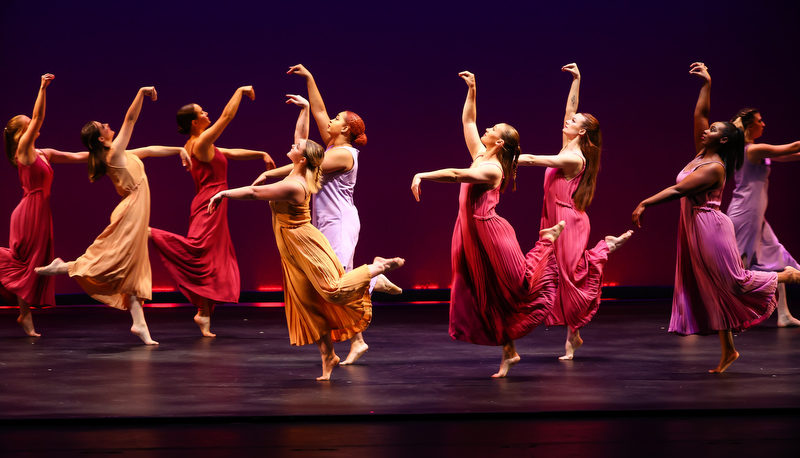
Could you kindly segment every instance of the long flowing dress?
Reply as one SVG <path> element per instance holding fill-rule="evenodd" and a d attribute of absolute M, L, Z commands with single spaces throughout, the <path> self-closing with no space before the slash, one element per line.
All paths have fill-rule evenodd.
<path fill-rule="evenodd" d="M 734 225 L 739 252 L 746 261 L 745 268 L 758 271 L 781 271 L 788 265 L 800 270 L 800 265 L 791 255 L 778 240 L 769 224 L 765 219 L 765 214 L 768 202 L 768 178 L 771 168 L 769 158 L 765 158 L 755 165 L 746 159 L 743 165 L 734 175 L 736 185 L 733 194 L 727 213 Z M 745 151 L 745 159 L 747 149 L 751 145 L 747 145 Z"/>
<path fill-rule="evenodd" d="M 69 264 L 69 275 L 75 279 L 91 297 L 110 306 L 121 309 L 129 309 L 129 297 L 135 297 L 141 300 L 151 300 L 151 272 L 148 253 L 148 230 L 150 214 L 150 191 L 143 164 L 138 157 L 126 151 L 126 163 L 125 167 L 107 166 L 107 174 L 122 199 L 112 213 L 109 224 L 86 251 L 83 255 Z"/>
<path fill-rule="evenodd" d="M 539 240 L 527 254 L 523 254 L 512 226 L 495 212 L 499 199 L 499 186 L 491 190 L 488 185 L 463 183 L 460 188 L 459 209 L 451 244 L 452 276 L 449 333 L 453 339 L 484 345 L 502 345 L 527 335 L 550 314 L 555 297 L 558 272 L 552 244 L 549 240 Z M 487 162 L 475 166 L 500 166 L 494 163 Z"/>
<path fill-rule="evenodd" d="M 310 196 L 306 187 L 306 199 L 302 204 L 296 205 L 286 202 L 269 202 L 273 213 L 272 222 L 281 261 L 284 283 L 285 309 L 291 345 L 304 345 L 317 342 L 329 331 L 334 342 L 344 341 L 367 328 L 372 318 L 372 305 L 368 290 L 370 279 L 368 265 L 363 265 L 346 273 L 330 244 L 323 234 L 311 224 L 311 216 L 309 208 Z M 304 188 L 306 184 L 297 180 Z"/>
<path fill-rule="evenodd" d="M 678 233 L 678 246 L 674 294 L 669 331 L 684 335 L 694 334 L 707 335 L 723 330 L 742 331 L 765 320 L 776 308 L 777 272 L 760 272 L 743 269 L 732 222 L 719 208 L 724 186 L 681 198 L 681 212 Z M 680 172 L 676 179 L 678 183 L 696 169 L 712 162 L 706 162 Z"/>
<path fill-rule="evenodd" d="M 37 151 L 37 158 L 29 167 L 18 162 L 17 167 L 23 191 L 23 197 L 11 215 L 9 241 L 9 248 L 0 248 L 0 295 L 16 306 L 16 296 L 21 297 L 28 305 L 55 305 L 54 288 L 54 279 L 50 276 L 41 276 L 35 273 L 34 268 L 49 264 L 53 259 L 53 234 L 50 204 L 50 196 L 53 173 L 51 166 Z"/>
<path fill-rule="evenodd" d="M 227 189 L 227 159 L 215 146 L 213 158 L 208 162 L 199 161 L 193 155 L 191 172 L 196 188 L 196 195 L 192 201 L 189 231 L 186 237 L 154 228 L 151 229 L 151 239 L 165 266 L 177 283 L 181 291 L 195 306 L 201 307 L 203 298 L 208 299 L 211 308 L 220 303 L 238 302 L 240 291 L 240 277 L 236 255 L 230 236 L 227 217 L 227 202 L 224 198 L 214 213 L 209 214 L 207 210 L 209 200 L 217 193 Z"/>
<path fill-rule="evenodd" d="M 586 162 L 578 175 L 567 180 L 561 168 L 547 168 L 545 173 L 543 206 L 540 229 L 551 227 L 563 220 L 567 224 L 556 242 L 554 250 L 559 272 L 557 294 L 552 313 L 547 319 L 546 326 L 567 325 L 574 332 L 589 323 L 599 308 L 602 290 L 603 268 L 608 258 L 609 248 L 604 240 L 599 241 L 593 249 L 587 250 L 591 226 L 586 212 L 576 209 L 573 196 L 583 176 Z"/>

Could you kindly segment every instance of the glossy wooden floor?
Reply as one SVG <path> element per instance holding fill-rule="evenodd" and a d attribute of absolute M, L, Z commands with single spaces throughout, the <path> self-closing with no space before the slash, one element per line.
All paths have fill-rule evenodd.
<path fill-rule="evenodd" d="M 34 311 L 39 338 L 24 337 L 14 322 L 16 309 L 0 309 L 0 456 L 75 456 L 88 454 L 138 456 L 413 456 L 673 456 L 684 452 L 697 456 L 745 455 L 795 456 L 800 436 L 800 329 L 777 328 L 775 318 L 734 338 L 741 356 L 724 375 L 708 374 L 720 357 L 717 337 L 680 337 L 667 333 L 669 301 L 605 301 L 594 321 L 581 332 L 585 342 L 573 362 L 560 361 L 566 329 L 541 327 L 516 343 L 522 359 L 505 380 L 490 379 L 500 362 L 500 349 L 451 341 L 447 333 L 448 305 L 377 304 L 373 324 L 365 334 L 371 350 L 354 366 L 336 368 L 331 382 L 314 381 L 320 370 L 317 346 L 290 347 L 282 308 L 246 305 L 217 307 L 212 326 L 218 338 L 203 338 L 194 324 L 192 307 L 146 308 L 146 317 L 158 347 L 146 347 L 131 333 L 128 313 L 97 306 L 69 306 Z M 350 345 L 341 342 L 336 351 L 344 358 Z"/>

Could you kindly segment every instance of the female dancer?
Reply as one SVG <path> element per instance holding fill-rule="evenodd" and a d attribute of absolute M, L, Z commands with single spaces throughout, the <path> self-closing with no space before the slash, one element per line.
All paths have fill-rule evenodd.
<path fill-rule="evenodd" d="M 289 68 L 288 74 L 298 74 L 306 79 L 311 110 L 323 141 L 327 146 L 324 160 L 321 166 L 323 175 L 321 190 L 312 196 L 312 224 L 320 230 L 330 242 L 346 271 L 353 270 L 354 254 L 360 231 L 360 219 L 353 197 L 357 178 L 359 150 L 353 146 L 365 146 L 367 141 L 364 123 L 360 116 L 350 111 L 339 112 L 335 118 L 329 118 L 319 90 L 311 73 L 302 65 L 296 65 Z M 342 365 L 352 364 L 369 349 L 361 333 L 357 333 L 351 340 L 351 350 Z M 402 289 L 393 284 L 382 274 L 371 280 L 370 292 L 374 290 L 394 295 L 402 293 Z M 262 174 L 252 185 L 261 185 L 270 177 L 285 177 L 292 169 L 292 164 Z"/>
<path fill-rule="evenodd" d="M 191 204 L 190 226 L 187 238 L 151 227 L 151 239 L 167 269 L 177 282 L 181 291 L 199 310 L 193 319 L 205 337 L 216 337 L 210 330 L 210 318 L 216 303 L 238 302 L 240 291 L 240 280 L 237 259 L 229 234 L 227 218 L 227 205 L 223 204 L 213 215 L 208 213 L 207 204 L 211 196 L 227 188 L 227 159 L 263 159 L 268 169 L 274 168 L 274 162 L 266 152 L 243 149 L 229 149 L 217 148 L 214 143 L 234 117 L 244 94 L 254 101 L 255 94 L 252 86 L 239 87 L 224 109 L 220 118 L 212 125 L 207 113 L 197 104 L 186 105 L 177 112 L 178 132 L 190 136 L 184 147 L 192 157 L 191 173 L 195 183 L 197 193 Z"/>
<path fill-rule="evenodd" d="M 793 161 L 800 160 L 800 141 L 782 145 L 757 144 L 753 142 L 762 135 L 765 125 L 759 110 L 748 108 L 739 111 L 731 122 L 744 131 L 745 139 L 745 157 L 742 168 L 736 171 L 734 175 L 736 185 L 727 213 L 731 219 L 735 228 L 737 243 L 745 268 L 758 271 L 781 271 L 788 265 L 800 270 L 800 265 L 778 240 L 765 217 L 768 199 L 767 192 L 771 161 Z M 781 283 L 778 287 L 778 301 L 777 310 L 779 327 L 793 327 L 800 326 L 800 321 L 792 316 L 787 305 L 785 286 Z"/>
<path fill-rule="evenodd" d="M 519 135 L 513 127 L 503 123 L 487 128 L 483 136 L 479 135 L 476 123 L 476 86 L 474 74 L 465 71 L 458 74 L 467 83 L 468 91 L 462 114 L 464 136 L 473 162 L 469 169 L 446 169 L 416 174 L 410 189 L 419 202 L 421 180 L 461 183 L 458 214 L 451 245 L 452 279 L 449 333 L 452 338 L 481 345 L 503 346 L 500 369 L 491 377 L 504 378 L 512 366 L 521 361 L 513 341 L 528 334 L 549 315 L 555 296 L 557 273 L 556 261 L 553 252 L 553 243 L 564 228 L 564 221 L 540 232 L 540 239 L 526 255 L 522 253 L 514 230 L 507 221 L 495 213 L 500 194 L 515 177 L 517 159 L 519 155 Z"/>
<path fill-rule="evenodd" d="M 17 168 L 24 193 L 22 199 L 12 213 L 9 248 L 0 248 L 0 293 L 6 300 L 19 305 L 19 316 L 17 322 L 28 336 L 38 337 L 33 324 L 30 305 L 55 306 L 53 279 L 37 276 L 34 267 L 53 261 L 53 237 L 50 204 L 50 195 L 53 173 L 50 163 L 86 163 L 88 152 L 68 153 L 49 148 L 38 149 L 33 145 L 44 122 L 46 103 L 46 88 L 55 77 L 50 73 L 41 76 L 41 82 L 31 119 L 24 115 L 17 115 L 8 122 L 4 132 L 4 138 L 7 157 L 13 166 Z"/>
<path fill-rule="evenodd" d="M 800 272 L 790 266 L 780 273 L 751 271 L 742 268 L 731 220 L 718 209 L 725 182 L 735 168 L 741 167 L 744 142 L 743 133 L 731 123 L 715 122 L 709 126 L 710 96 L 711 78 L 704 63 L 694 62 L 689 72 L 704 79 L 694 113 L 694 133 L 696 156 L 678 175 L 676 184 L 642 201 L 632 214 L 632 222 L 639 228 L 645 208 L 681 198 L 681 207 L 675 289 L 669 331 L 682 335 L 718 333 L 721 346 L 720 364 L 709 372 L 722 373 L 740 356 L 733 344 L 733 332 L 740 332 L 763 321 L 775 310 L 777 284 L 800 281 Z"/>
<path fill-rule="evenodd" d="M 83 255 L 74 261 L 66 262 L 59 258 L 54 259 L 48 266 L 34 269 L 42 275 L 70 274 L 94 299 L 116 308 L 130 310 L 133 322 L 131 332 L 139 337 L 146 345 L 158 345 L 151 337 L 144 317 L 142 305 L 143 301 L 151 299 L 151 274 L 147 245 L 150 210 L 150 197 L 148 183 L 141 158 L 179 154 L 188 170 L 192 165 L 185 148 L 153 146 L 125 151 L 139 115 L 145 95 L 156 101 L 157 95 L 154 87 L 142 87 L 127 112 L 118 136 L 107 123 L 92 121 L 85 125 L 81 133 L 83 143 L 89 151 L 88 165 L 89 179 L 93 182 L 107 174 L 112 181 L 117 191 L 123 198 L 112 213 L 110 225 L 101 233 Z"/>
<path fill-rule="evenodd" d="M 371 320 L 372 310 L 368 289 L 371 278 L 399 267 L 405 262 L 402 258 L 387 259 L 376 257 L 372 264 L 364 265 L 346 273 L 328 241 L 321 232 L 310 223 L 309 203 L 311 194 L 319 191 L 321 178 L 320 166 L 326 153 L 319 144 L 307 139 L 310 119 L 308 101 L 299 96 L 289 95 L 289 101 L 302 108 L 297 123 L 292 148 L 287 154 L 293 165 L 291 173 L 280 182 L 262 186 L 251 186 L 218 192 L 209 202 L 208 211 L 213 212 L 225 198 L 269 201 L 273 214 L 273 227 L 281 259 L 284 281 L 285 306 L 291 345 L 302 345 L 315 343 L 319 346 L 322 362 L 322 375 L 316 380 L 324 381 L 329 380 L 334 367 L 340 363 L 334 351 L 333 342 L 343 341 L 364 330 Z"/>
<path fill-rule="evenodd" d="M 559 360 L 572 360 L 575 352 L 583 343 L 579 330 L 594 317 L 600 304 L 603 269 L 609 254 L 621 246 L 634 233 L 630 230 L 618 237 L 607 236 L 591 250 L 586 250 L 590 232 L 590 223 L 586 210 L 593 198 L 600 161 L 602 138 L 598 121 L 590 113 L 577 113 L 581 75 L 576 64 L 570 63 L 561 69 L 572 74 L 573 80 L 568 97 L 562 131 L 562 148 L 558 155 L 540 155 L 522 154 L 519 159 L 519 165 L 547 167 L 544 183 L 544 200 L 540 227 L 544 229 L 562 220 L 566 221 L 566 230 L 556 242 L 554 249 L 559 271 L 557 294 L 553 312 L 547 319 L 547 326 L 567 325 L 566 353 Z"/>

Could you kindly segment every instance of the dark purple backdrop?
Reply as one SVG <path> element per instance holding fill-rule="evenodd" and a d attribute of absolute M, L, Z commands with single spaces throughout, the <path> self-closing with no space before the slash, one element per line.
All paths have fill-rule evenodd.
<path fill-rule="evenodd" d="M 577 62 L 583 74 L 580 110 L 594 114 L 601 122 L 604 138 L 602 166 L 595 201 L 588 211 L 593 225 L 591 243 L 610 233 L 618 234 L 630 228 L 629 215 L 640 200 L 671 184 L 680 168 L 693 157 L 692 112 L 701 80 L 687 74 L 690 62 L 706 61 L 713 78 L 712 119 L 726 121 L 740 106 L 759 106 L 767 125 L 762 142 L 782 143 L 800 139 L 796 7 L 793 2 L 533 2 L 225 2 L 180 4 L 146 0 L 126 7 L 113 2 L 5 2 L 0 9 L 1 88 L 0 118 L 5 122 L 18 113 L 30 114 L 42 72 L 57 75 L 48 90 L 47 116 L 37 146 L 80 151 L 79 130 L 89 120 L 108 122 L 116 129 L 139 86 L 156 85 L 159 101 L 146 101 L 132 138 L 131 148 L 151 144 L 182 145 L 185 139 L 176 133 L 174 114 L 184 103 L 200 103 L 215 120 L 238 85 L 253 84 L 257 100 L 243 100 L 236 118 L 217 142 L 217 146 L 266 149 L 280 165 L 286 163 L 297 110 L 284 104 L 284 93 L 306 93 L 303 79 L 284 75 L 289 65 L 302 62 L 314 73 L 330 113 L 350 109 L 364 117 L 370 143 L 363 149 L 356 198 L 363 225 L 355 262 L 367 262 L 373 255 L 404 256 L 408 265 L 390 276 L 401 286 L 448 286 L 450 237 L 457 209 L 458 185 L 424 182 L 421 202 L 416 204 L 408 188 L 414 172 L 469 164 L 459 120 L 467 87 L 456 74 L 465 69 L 477 73 L 480 127 L 506 121 L 519 129 L 525 152 L 555 154 L 560 148 L 560 129 L 570 77 L 558 71 L 563 64 Z M 57 256 L 73 260 L 100 233 L 119 198 L 107 178 L 90 185 L 83 165 L 59 165 L 55 167 L 52 203 Z M 646 210 L 645 225 L 607 265 L 606 282 L 627 285 L 670 285 L 673 279 L 678 202 Z M 241 270 L 243 291 L 281 285 L 280 267 L 266 202 L 231 202 L 229 218 Z M 152 191 L 152 226 L 185 234 L 194 186 L 176 158 L 145 160 Z M 541 207 L 543 169 L 520 169 L 517 193 L 506 192 L 497 211 L 512 223 L 524 250 L 536 241 Z M 778 164 L 773 170 L 768 218 L 785 246 L 800 254 L 793 183 L 800 164 Z M 8 239 L 8 219 L 21 194 L 16 172 L 7 164 L 0 168 L 0 242 Z M 228 176 L 231 187 L 249 184 L 262 170 L 262 162 L 232 162 Z M 157 256 L 152 255 L 155 286 L 174 286 Z M 82 291 L 68 278 L 58 278 L 58 293 Z"/>

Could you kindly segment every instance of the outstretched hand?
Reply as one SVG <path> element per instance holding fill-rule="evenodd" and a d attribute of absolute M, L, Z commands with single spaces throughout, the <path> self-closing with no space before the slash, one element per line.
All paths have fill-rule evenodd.
<path fill-rule="evenodd" d="M 208 207 L 208 212 L 209 214 L 213 214 L 216 210 L 222 201 L 224 191 L 221 191 L 216 194 L 210 199 Z"/>
<path fill-rule="evenodd" d="M 143 87 L 142 86 L 141 91 L 143 91 L 144 96 L 150 97 L 151 101 L 156 101 L 157 99 L 157 93 L 156 89 L 152 86 L 148 86 L 150 87 Z"/>
<path fill-rule="evenodd" d="M 264 153 L 264 155 L 263 159 L 265 163 L 267 171 L 276 168 L 276 165 L 270 155 L 266 153 Z"/>
<path fill-rule="evenodd" d="M 287 74 L 296 74 L 303 77 L 307 79 L 311 77 L 311 73 L 301 64 L 296 64 L 298 65 L 291 66 L 287 72 Z"/>
<path fill-rule="evenodd" d="M 249 86 L 244 86 L 240 87 L 240 90 L 242 90 L 243 94 L 250 98 L 252 100 L 256 99 L 255 98 L 255 94 L 254 89 L 252 85 L 247 85 Z"/>
<path fill-rule="evenodd" d="M 696 75 L 702 78 L 708 82 L 710 82 L 711 78 L 709 73 L 708 68 L 704 63 L 700 62 L 695 62 L 691 64 L 689 73 Z"/>
<path fill-rule="evenodd" d="M 411 188 L 412 193 L 414 196 L 417 202 L 421 201 L 420 200 L 421 190 L 420 186 L 422 181 L 419 175 L 415 175 L 412 181 Z"/>
<path fill-rule="evenodd" d="M 286 101 L 287 104 L 292 104 L 292 103 L 298 106 L 305 108 L 309 107 L 309 103 L 306 99 L 299 95 L 289 94 L 285 94 L 288 98 Z"/>
<path fill-rule="evenodd" d="M 267 180 L 267 172 L 262 172 L 264 173 L 260 174 L 252 184 L 252 186 L 260 186 L 265 184 Z"/>
<path fill-rule="evenodd" d="M 41 86 L 42 88 L 46 88 L 55 77 L 53 74 L 47 73 L 41 76 Z"/>
<path fill-rule="evenodd" d="M 641 226 L 642 219 L 642 215 L 645 209 L 645 207 L 641 202 L 637 207 L 632 214 L 631 220 L 632 222 L 635 226 L 640 228 Z"/>
<path fill-rule="evenodd" d="M 180 157 L 181 159 L 182 165 L 187 171 L 191 170 L 192 166 L 191 156 L 185 148 L 181 148 L 179 152 Z"/>
<path fill-rule="evenodd" d="M 561 70 L 563 72 L 568 72 L 572 74 L 574 78 L 580 78 L 580 72 L 576 63 L 571 63 L 562 67 Z"/>
<path fill-rule="evenodd" d="M 468 71 L 461 71 L 463 72 L 459 72 L 459 76 L 465 81 L 469 88 L 475 88 L 476 85 L 475 76 L 474 74 Z"/>

